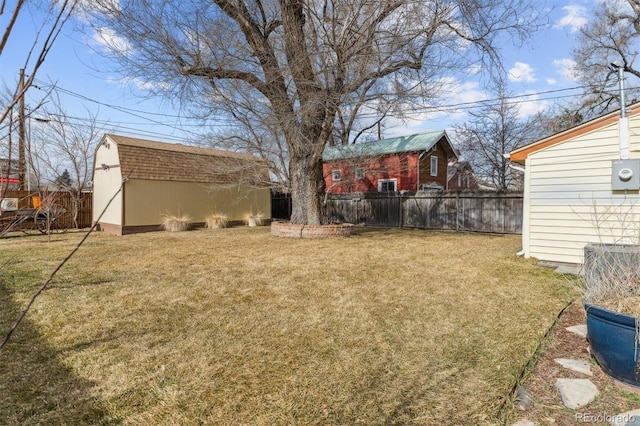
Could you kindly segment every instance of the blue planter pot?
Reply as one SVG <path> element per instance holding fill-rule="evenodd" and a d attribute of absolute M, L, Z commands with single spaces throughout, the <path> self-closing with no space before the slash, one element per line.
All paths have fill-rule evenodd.
<path fill-rule="evenodd" d="M 587 323 L 587 331 L 591 352 L 600 365 L 603 371 L 615 379 L 632 386 L 640 387 L 640 369 L 635 339 L 636 335 L 635 317 L 630 316 L 611 311 L 598 306 L 583 302 L 586 313 Z"/>

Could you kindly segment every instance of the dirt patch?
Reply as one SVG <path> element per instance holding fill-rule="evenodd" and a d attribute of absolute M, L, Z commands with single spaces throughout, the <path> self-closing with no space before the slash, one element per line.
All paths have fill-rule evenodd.
<path fill-rule="evenodd" d="M 529 391 L 533 404 L 528 410 L 522 411 L 514 407 L 510 411 L 506 424 L 511 424 L 519 420 L 528 420 L 540 425 L 609 424 L 607 418 L 631 410 L 640 408 L 640 391 L 622 386 L 604 373 L 589 353 L 587 340 L 565 329 L 568 327 L 586 323 L 585 312 L 579 300 L 567 308 L 562 314 L 543 343 L 543 352 L 533 370 L 526 376 L 522 385 Z M 576 410 L 568 409 L 563 405 L 560 394 L 555 385 L 557 378 L 572 378 L 589 379 L 595 384 L 601 394 L 594 402 Z M 593 377 L 566 369 L 553 360 L 559 358 L 566 358 L 590 361 Z"/>

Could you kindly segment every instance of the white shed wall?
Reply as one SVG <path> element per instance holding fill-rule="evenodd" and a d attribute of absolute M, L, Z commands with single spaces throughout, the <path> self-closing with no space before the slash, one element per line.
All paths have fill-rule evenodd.
<path fill-rule="evenodd" d="M 112 142 L 107 138 L 107 146 L 101 144 L 96 151 L 95 158 L 95 167 L 93 177 L 93 222 L 97 221 L 98 217 L 102 212 L 111 198 L 121 186 L 122 180 L 121 170 L 119 164 L 118 148 L 116 144 Z M 123 199 L 121 191 L 112 202 L 109 207 L 100 220 L 103 223 L 108 223 L 116 225 L 122 225 L 122 215 Z M 101 166 L 103 164 L 111 166 L 108 170 L 103 170 Z"/>
<path fill-rule="evenodd" d="M 639 202 L 639 193 L 613 193 L 611 187 L 611 161 L 619 159 L 618 123 L 590 132 L 530 154 L 526 162 L 526 168 L 523 237 L 523 248 L 525 256 L 550 261 L 576 263 L 583 263 L 583 249 L 586 244 L 597 242 L 620 242 L 625 236 L 637 239 Z M 631 158 L 640 158 L 640 116 L 630 117 L 630 132 Z"/>

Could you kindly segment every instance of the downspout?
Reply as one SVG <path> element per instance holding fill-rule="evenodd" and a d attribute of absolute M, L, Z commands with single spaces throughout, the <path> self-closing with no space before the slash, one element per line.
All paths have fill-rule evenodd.
<path fill-rule="evenodd" d="M 526 248 L 528 245 L 528 236 L 526 235 L 528 227 L 529 220 L 528 219 L 528 207 L 525 203 L 529 196 L 527 189 L 527 177 L 526 168 L 512 164 L 510 161 L 507 166 L 512 169 L 524 173 L 524 181 L 523 204 L 523 226 L 521 239 L 522 241 L 522 250 L 518 251 L 516 254 L 517 257 L 521 257 L 525 256 L 526 252 Z M 504 158 L 508 158 L 510 154 L 504 154 Z"/>

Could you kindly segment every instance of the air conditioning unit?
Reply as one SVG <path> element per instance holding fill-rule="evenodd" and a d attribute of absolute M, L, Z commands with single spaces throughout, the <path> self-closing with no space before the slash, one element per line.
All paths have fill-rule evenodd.
<path fill-rule="evenodd" d="M 3 211 L 14 211 L 18 210 L 18 203 L 19 199 L 17 198 L 3 198 L 0 203 L 0 210 Z"/>

